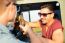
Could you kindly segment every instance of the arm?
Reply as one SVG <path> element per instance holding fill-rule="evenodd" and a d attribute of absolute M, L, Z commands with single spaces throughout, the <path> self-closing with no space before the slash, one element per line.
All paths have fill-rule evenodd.
<path fill-rule="evenodd" d="M 62 29 L 57 29 L 57 30 L 53 32 L 52 39 L 52 40 L 47 38 L 41 37 L 37 37 L 33 31 L 30 29 L 32 28 L 30 28 L 27 26 L 26 25 L 25 32 L 26 30 L 29 35 L 31 42 L 32 43 L 63 43 L 64 40 L 63 37 L 64 39 Z M 21 28 L 22 28 L 22 27 L 21 26 Z M 24 28 L 23 29 L 24 31 Z"/>
<path fill-rule="evenodd" d="M 30 38 L 31 43 L 42 43 L 40 39 L 35 35 L 37 34 L 34 34 L 34 33 L 30 28 L 27 32 Z"/>
<path fill-rule="evenodd" d="M 23 19 L 23 17 L 19 16 L 19 20 L 21 25 L 26 25 L 27 24 L 31 27 L 36 27 L 34 28 L 39 27 L 39 21 L 33 22 L 28 22 Z"/>
<path fill-rule="evenodd" d="M 54 32 L 52 36 L 52 40 L 47 38 L 39 37 L 36 36 L 32 31 L 28 31 L 29 37 L 30 35 L 31 43 L 63 43 L 63 33 L 61 29 L 59 29 L 55 31 Z"/>
<path fill-rule="evenodd" d="M 39 21 L 35 22 L 28 22 L 30 27 L 36 27 L 34 28 L 39 27 L 41 27 L 39 25 Z"/>

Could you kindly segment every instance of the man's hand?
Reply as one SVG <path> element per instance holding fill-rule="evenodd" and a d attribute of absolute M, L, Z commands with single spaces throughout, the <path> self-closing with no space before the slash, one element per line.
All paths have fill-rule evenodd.
<path fill-rule="evenodd" d="M 25 26 L 19 25 L 21 31 L 22 30 L 25 32 L 22 34 L 26 34 L 28 30 L 30 30 L 31 29 L 27 23 Z"/>

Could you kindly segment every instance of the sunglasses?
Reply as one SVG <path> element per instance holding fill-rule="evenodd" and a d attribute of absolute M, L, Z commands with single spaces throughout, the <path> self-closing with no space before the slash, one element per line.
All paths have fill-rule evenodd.
<path fill-rule="evenodd" d="M 39 17 L 40 16 L 48 17 L 46 16 L 53 13 L 38 13 Z"/>

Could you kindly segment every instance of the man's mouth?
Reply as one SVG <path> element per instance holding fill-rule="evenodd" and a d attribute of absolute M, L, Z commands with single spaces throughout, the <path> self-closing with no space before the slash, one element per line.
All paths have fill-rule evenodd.
<path fill-rule="evenodd" d="M 42 25 L 46 25 L 47 24 L 45 20 L 41 20 L 42 24 Z"/>

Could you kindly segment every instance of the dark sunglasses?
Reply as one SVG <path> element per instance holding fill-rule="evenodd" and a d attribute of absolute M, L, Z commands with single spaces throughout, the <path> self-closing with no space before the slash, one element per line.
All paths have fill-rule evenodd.
<path fill-rule="evenodd" d="M 43 16 L 48 17 L 46 16 L 53 13 L 38 13 L 39 16 Z"/>

